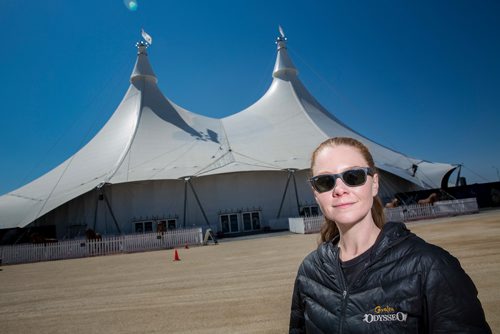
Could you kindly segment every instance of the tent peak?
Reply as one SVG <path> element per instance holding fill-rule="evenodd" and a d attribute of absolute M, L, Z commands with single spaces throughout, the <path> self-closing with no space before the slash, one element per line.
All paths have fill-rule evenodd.
<path fill-rule="evenodd" d="M 148 59 L 148 55 L 147 50 L 150 44 L 142 41 L 136 43 L 137 51 L 137 60 L 133 71 L 130 80 L 132 84 L 139 79 L 142 79 L 152 81 L 155 83 L 158 81 L 156 76 L 153 71 Z"/>
<path fill-rule="evenodd" d="M 286 43 L 287 39 L 283 30 L 281 26 L 279 26 L 279 30 L 280 36 L 276 40 L 277 49 L 278 53 L 275 65 L 273 72 L 273 77 L 283 79 L 285 80 L 298 75 L 298 71 L 288 55 L 287 50 Z"/>
<path fill-rule="evenodd" d="M 138 50 L 137 53 L 137 55 L 139 55 L 143 54 L 147 56 L 147 52 L 146 51 L 149 46 L 149 44 L 143 41 L 139 41 L 141 42 L 137 42 L 136 45 L 135 45 Z"/>

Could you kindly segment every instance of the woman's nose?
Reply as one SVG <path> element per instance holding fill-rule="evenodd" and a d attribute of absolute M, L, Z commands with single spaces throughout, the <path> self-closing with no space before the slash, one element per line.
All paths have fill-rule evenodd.
<path fill-rule="evenodd" d="M 335 185 L 333 190 L 332 192 L 333 196 L 337 196 L 341 195 L 346 192 L 347 192 L 347 187 L 340 177 L 335 180 Z"/>

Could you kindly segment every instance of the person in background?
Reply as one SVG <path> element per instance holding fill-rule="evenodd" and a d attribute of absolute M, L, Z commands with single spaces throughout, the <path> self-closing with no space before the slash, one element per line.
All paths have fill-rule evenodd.
<path fill-rule="evenodd" d="M 311 183 L 315 197 L 325 218 L 320 235 L 321 241 L 317 249 L 305 258 L 299 268 L 293 291 L 289 329 L 291 333 L 491 333 L 474 284 L 462 268 L 458 260 L 442 248 L 428 243 L 408 230 L 403 223 L 385 222 L 383 207 L 377 195 L 380 179 L 372 157 L 367 147 L 356 139 L 336 136 L 325 141 L 313 152 L 311 164 Z"/>

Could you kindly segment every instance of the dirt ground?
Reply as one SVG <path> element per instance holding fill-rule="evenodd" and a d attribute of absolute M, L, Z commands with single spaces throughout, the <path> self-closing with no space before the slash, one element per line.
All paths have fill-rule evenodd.
<path fill-rule="evenodd" d="M 302 259 L 315 248 L 318 235 L 299 235 L 288 233 L 274 233 L 264 236 L 226 240 L 217 245 L 178 249 L 181 261 L 173 261 L 173 250 L 7 266 L 0 267 L 0 333 L 214 333 L 287 333 L 292 288 L 297 268 Z M 500 220 L 500 210 L 491 210 L 472 215 L 407 223 L 410 229 L 428 241 L 442 246 L 459 258 L 464 268 L 476 284 L 488 321 L 494 332 L 500 332 Z"/>

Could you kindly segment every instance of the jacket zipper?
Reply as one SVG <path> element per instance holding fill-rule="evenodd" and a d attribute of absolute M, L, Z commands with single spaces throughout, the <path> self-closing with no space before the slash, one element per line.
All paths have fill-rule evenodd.
<path fill-rule="evenodd" d="M 345 319 L 344 319 L 346 311 L 347 301 L 348 295 L 348 291 L 344 289 L 342 297 L 342 302 L 340 320 L 339 329 L 339 333 L 342 333 L 343 331 L 343 326 Z"/>
<path fill-rule="evenodd" d="M 349 293 L 345 279 L 342 269 L 338 266 L 337 265 L 338 271 L 338 276 L 340 277 L 340 281 L 342 286 L 343 293 L 342 291 L 342 299 L 341 310 L 339 320 L 340 318 L 339 325 L 339 333 L 343 333 L 343 326 L 345 319 L 344 319 L 346 311 L 347 301 Z"/>

